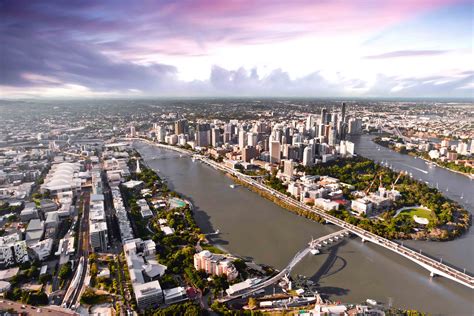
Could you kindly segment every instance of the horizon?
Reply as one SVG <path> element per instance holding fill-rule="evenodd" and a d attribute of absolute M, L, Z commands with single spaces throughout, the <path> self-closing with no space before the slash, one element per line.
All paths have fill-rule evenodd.
<path fill-rule="evenodd" d="M 258 98 L 427 99 L 474 100 L 473 31 L 472 1 L 447 0 L 333 1 L 300 1 L 289 3 L 282 1 L 163 1 L 142 3 L 84 1 L 80 3 L 53 1 L 32 2 L 26 1 L 1 1 L 0 6 L 0 35 L 4 46 L 1 64 L 0 87 L 2 99 L 153 98 Z"/>

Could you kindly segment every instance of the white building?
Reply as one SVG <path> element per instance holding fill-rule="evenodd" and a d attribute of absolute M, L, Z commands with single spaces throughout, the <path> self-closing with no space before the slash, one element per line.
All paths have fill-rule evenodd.
<path fill-rule="evenodd" d="M 303 154 L 303 159 L 302 164 L 305 166 L 312 166 L 313 164 L 313 155 L 311 146 L 308 146 L 304 149 Z"/>
<path fill-rule="evenodd" d="M 79 163 L 75 163 L 63 162 L 64 163 L 53 164 L 49 172 L 40 188 L 41 193 L 48 191 L 50 192 L 51 196 L 57 196 L 59 193 L 71 191 L 76 194 L 81 189 L 81 185 L 82 181 L 79 175 L 79 173 L 81 166 Z"/>
<path fill-rule="evenodd" d="M 352 200 L 351 203 L 351 209 L 358 215 L 367 214 L 365 215 L 370 215 L 372 208 L 372 204 L 368 199 L 362 198 L 358 198 L 360 199 Z"/>
<path fill-rule="evenodd" d="M 148 308 L 156 307 L 160 305 L 163 301 L 163 292 L 160 284 L 157 280 L 145 283 L 133 283 L 133 289 L 137 303 L 138 308 L 141 310 Z"/>
<path fill-rule="evenodd" d="M 315 207 L 319 207 L 325 210 L 325 211 L 336 210 L 339 208 L 339 204 L 336 202 L 332 201 L 328 199 L 320 198 L 316 198 L 314 201 L 314 203 Z"/>
<path fill-rule="evenodd" d="M 48 258 L 52 251 L 53 243 L 53 239 L 49 238 L 42 241 L 40 241 L 33 245 L 29 247 L 32 251 L 35 257 L 40 261 L 42 261 Z"/>
<path fill-rule="evenodd" d="M 176 288 L 167 289 L 163 290 L 165 303 L 167 304 L 171 304 L 180 302 L 188 299 L 186 291 L 187 290 L 183 287 L 174 287 Z"/>

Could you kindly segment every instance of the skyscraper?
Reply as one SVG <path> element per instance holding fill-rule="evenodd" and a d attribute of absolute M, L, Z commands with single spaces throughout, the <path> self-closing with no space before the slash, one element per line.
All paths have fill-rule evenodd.
<path fill-rule="evenodd" d="M 295 163 L 292 159 L 288 159 L 290 160 L 284 160 L 283 172 L 286 176 L 291 178 L 293 175 Z"/>
<path fill-rule="evenodd" d="M 248 140 L 246 131 L 242 129 L 239 130 L 238 139 L 238 144 L 240 149 L 243 150 L 244 148 L 247 144 L 247 140 Z"/>
<path fill-rule="evenodd" d="M 345 122 L 346 108 L 346 103 L 344 102 L 342 102 L 341 117 L 342 122 Z"/>
<path fill-rule="evenodd" d="M 211 143 L 214 148 L 219 146 L 220 142 L 220 129 L 218 128 L 212 128 L 211 133 Z"/>
<path fill-rule="evenodd" d="M 281 149 L 280 148 L 280 142 L 276 140 L 272 140 L 271 142 L 270 140 L 270 163 L 275 163 L 279 164 L 280 162 Z"/>
<path fill-rule="evenodd" d="M 304 166 L 311 166 L 313 163 L 313 159 L 312 146 L 306 146 L 303 153 L 303 162 L 302 162 Z"/>
<path fill-rule="evenodd" d="M 321 124 L 325 124 L 329 123 L 327 121 L 327 109 L 325 108 L 324 107 L 321 111 L 321 116 L 320 121 L 321 119 Z"/>
<path fill-rule="evenodd" d="M 180 134 L 184 134 L 188 133 L 188 124 L 187 120 L 183 119 L 179 119 L 181 120 L 176 121 L 174 125 L 174 133 L 178 135 Z"/>
<path fill-rule="evenodd" d="M 196 138 L 196 145 L 200 147 L 204 147 L 209 146 L 211 138 L 210 131 L 210 125 L 207 123 L 201 123 L 197 125 Z"/>

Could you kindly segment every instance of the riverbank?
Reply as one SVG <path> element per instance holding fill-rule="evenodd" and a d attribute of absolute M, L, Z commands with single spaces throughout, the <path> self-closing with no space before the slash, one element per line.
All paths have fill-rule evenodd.
<path fill-rule="evenodd" d="M 460 236 L 468 230 L 471 224 L 471 216 L 462 206 L 432 191 L 437 189 L 430 188 L 425 184 L 402 175 L 398 184 L 404 184 L 401 188 L 402 199 L 394 203 L 396 208 L 415 205 L 421 202 L 433 209 L 437 217 L 431 220 L 427 226 L 419 225 L 411 218 L 403 221 L 399 218 L 395 218 L 395 210 L 388 211 L 382 220 L 372 220 L 352 216 L 347 210 L 331 211 L 329 214 L 377 235 L 389 239 L 448 241 L 452 240 Z M 234 177 L 241 184 L 278 205 L 294 213 L 312 220 L 321 222 L 322 218 L 313 212 L 288 204 L 278 197 Z M 370 184 L 358 179 L 342 179 L 342 175 L 357 174 L 360 170 L 346 171 L 341 174 L 333 172 L 327 172 L 334 162 L 330 162 L 327 170 L 312 170 L 316 168 L 325 168 L 326 166 L 319 165 L 304 171 L 308 174 L 329 175 L 351 184 L 360 189 L 365 189 Z M 378 166 L 372 160 L 365 158 L 360 159 L 365 159 L 363 163 L 370 161 L 375 168 L 379 168 L 385 174 L 384 181 L 384 186 L 390 186 L 398 175 L 389 168 Z M 148 141 L 146 143 L 159 147 L 191 155 L 194 152 L 179 147 L 155 143 Z M 351 162 L 344 160 L 345 164 L 350 166 Z M 370 173 L 368 168 L 363 174 Z"/>
<path fill-rule="evenodd" d="M 191 198 L 196 208 L 196 221 L 205 233 L 211 233 L 219 229 L 221 234 L 212 241 L 222 245 L 231 252 L 247 258 L 252 258 L 255 262 L 270 265 L 282 269 L 294 255 L 300 249 L 310 240 L 333 232 L 339 228 L 334 225 L 322 225 L 294 214 L 244 187 L 239 186 L 231 187 L 234 183 L 231 178 L 203 163 L 194 162 L 189 158 L 171 150 L 166 150 L 137 141 L 133 146 L 137 148 L 153 169 L 158 170 L 172 189 Z M 412 264 L 405 258 L 386 250 L 377 243 L 362 243 L 359 238 L 351 238 L 327 252 L 308 257 L 295 268 L 294 274 L 302 275 L 314 282 L 318 291 L 333 301 L 352 302 L 361 302 L 369 298 L 402 308 L 423 310 L 429 313 L 451 313 L 466 314 L 470 307 L 471 291 L 444 278 L 430 279 L 427 271 L 419 266 Z M 471 271 L 471 266 L 462 260 L 470 257 L 468 251 L 460 249 L 471 249 L 468 238 L 460 238 L 455 242 L 441 243 L 404 241 L 405 245 L 414 249 L 418 253 L 429 254 L 439 262 L 441 255 L 444 262 L 448 262 Z M 426 294 L 423 298 L 417 296 L 420 290 Z M 437 251 L 444 248 L 442 255 Z"/>
<path fill-rule="evenodd" d="M 383 147 L 394 151 L 400 154 L 411 156 L 422 159 L 423 160 L 428 163 L 430 163 L 436 166 L 457 174 L 465 176 L 471 179 L 474 179 L 474 174 L 462 172 L 445 166 L 437 162 L 430 159 L 425 158 L 422 153 L 417 152 L 419 151 L 415 151 L 397 150 L 398 149 L 394 145 L 389 142 L 383 141 L 381 141 L 380 137 L 375 137 L 371 139 L 374 143 Z"/>

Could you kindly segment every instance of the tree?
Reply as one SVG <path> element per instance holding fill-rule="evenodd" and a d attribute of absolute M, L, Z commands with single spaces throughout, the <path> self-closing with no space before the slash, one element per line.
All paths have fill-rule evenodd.
<path fill-rule="evenodd" d="M 249 297 L 248 301 L 248 305 L 249 309 L 253 310 L 254 309 L 257 307 L 257 300 L 253 297 Z"/>
<path fill-rule="evenodd" d="M 52 278 L 53 277 L 49 274 L 44 274 L 39 277 L 39 280 L 43 285 L 50 281 Z"/>
<path fill-rule="evenodd" d="M 58 274 L 59 279 L 63 280 L 66 279 L 71 276 L 72 272 L 71 265 L 72 264 L 68 262 L 67 264 L 61 266 L 61 267 Z"/>
<path fill-rule="evenodd" d="M 92 276 L 92 277 L 96 277 L 98 273 L 98 267 L 96 263 L 95 262 L 91 264 L 90 272 Z"/>

